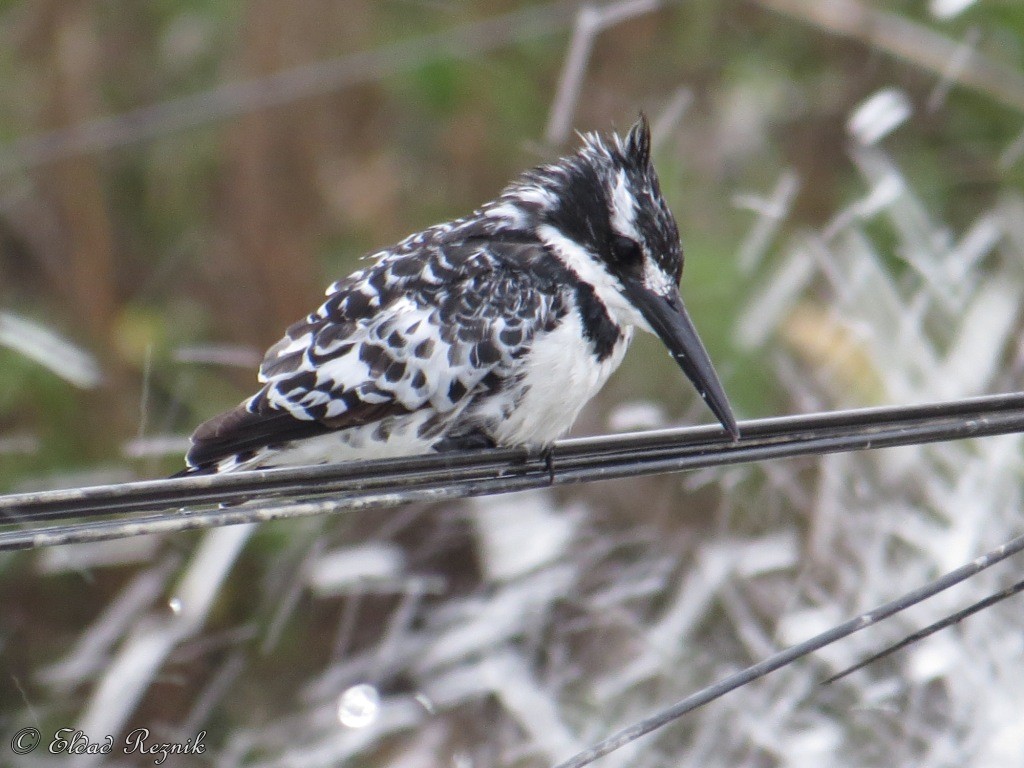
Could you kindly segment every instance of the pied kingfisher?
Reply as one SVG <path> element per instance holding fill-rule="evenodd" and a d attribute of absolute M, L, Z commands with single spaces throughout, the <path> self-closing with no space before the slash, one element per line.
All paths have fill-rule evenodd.
<path fill-rule="evenodd" d="M 568 431 L 585 403 L 595 395 L 622 360 L 636 327 L 657 334 L 734 440 L 739 432 L 722 386 L 677 291 L 684 262 L 676 223 L 662 196 L 652 163 L 649 126 L 643 115 L 624 138 L 586 135 L 578 153 L 524 173 L 496 198 L 467 217 L 431 227 L 371 256 L 375 263 L 328 287 L 327 300 L 268 350 L 259 372 L 260 390 L 241 405 L 200 425 L 193 434 L 184 474 L 213 473 L 252 468 L 316 463 L 494 446 L 530 446 L 545 449 Z"/>

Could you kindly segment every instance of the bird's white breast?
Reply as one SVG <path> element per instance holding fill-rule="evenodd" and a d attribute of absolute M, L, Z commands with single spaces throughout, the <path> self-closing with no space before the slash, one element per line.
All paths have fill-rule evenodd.
<path fill-rule="evenodd" d="M 553 330 L 538 336 L 524 362 L 519 401 L 508 417 L 493 430 L 498 443 L 508 445 L 532 444 L 546 445 L 563 436 L 571 427 L 583 407 L 600 389 L 622 361 L 632 336 L 632 328 L 624 328 L 622 337 L 605 360 L 598 360 L 589 341 L 586 337 L 578 313 L 573 311 Z"/>

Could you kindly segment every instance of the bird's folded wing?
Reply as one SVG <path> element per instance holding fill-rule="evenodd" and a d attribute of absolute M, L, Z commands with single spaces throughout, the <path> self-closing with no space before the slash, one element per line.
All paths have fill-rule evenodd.
<path fill-rule="evenodd" d="M 326 302 L 314 313 L 289 328 L 285 336 L 268 351 L 259 371 L 264 387 L 242 405 L 202 424 L 194 433 L 188 463 L 198 467 L 238 453 L 402 416 L 429 407 L 442 427 L 444 416 L 462 409 L 476 394 L 497 388 L 512 371 L 538 331 L 552 326 L 565 310 L 556 287 L 538 282 L 526 271 L 477 267 L 467 271 L 462 280 L 433 285 L 411 279 L 386 281 L 379 273 L 389 274 L 387 261 L 332 286 Z"/>

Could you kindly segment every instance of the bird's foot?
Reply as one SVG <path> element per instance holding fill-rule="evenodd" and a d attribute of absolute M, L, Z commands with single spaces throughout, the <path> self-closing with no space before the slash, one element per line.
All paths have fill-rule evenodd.
<path fill-rule="evenodd" d="M 549 480 L 549 485 L 553 486 L 555 482 L 554 452 L 553 446 L 549 446 L 545 447 L 542 453 Z"/>
<path fill-rule="evenodd" d="M 545 469 L 548 475 L 549 485 L 553 486 L 555 482 L 554 449 L 553 445 L 535 446 L 526 446 L 527 453 L 526 457 L 528 461 L 537 460 L 543 461 Z"/>

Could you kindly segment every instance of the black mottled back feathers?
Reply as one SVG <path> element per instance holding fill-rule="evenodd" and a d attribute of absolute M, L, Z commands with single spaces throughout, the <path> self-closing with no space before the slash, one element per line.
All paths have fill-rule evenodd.
<path fill-rule="evenodd" d="M 589 289 L 579 284 L 535 239 L 503 237 L 488 243 L 477 232 L 466 242 L 459 227 L 439 227 L 417 235 L 414 246 L 408 239 L 376 264 L 334 284 L 321 308 L 289 328 L 285 337 L 269 350 L 259 372 L 265 386 L 244 404 L 199 426 L 186 460 L 194 468 L 203 468 L 242 453 L 406 415 L 428 407 L 444 413 L 459 408 L 467 397 L 499 389 L 537 334 L 552 330 L 577 301 L 588 328 L 594 327 L 594 353 L 605 358 L 620 333 Z M 354 365 L 331 368 L 331 363 L 347 357 Z"/>

